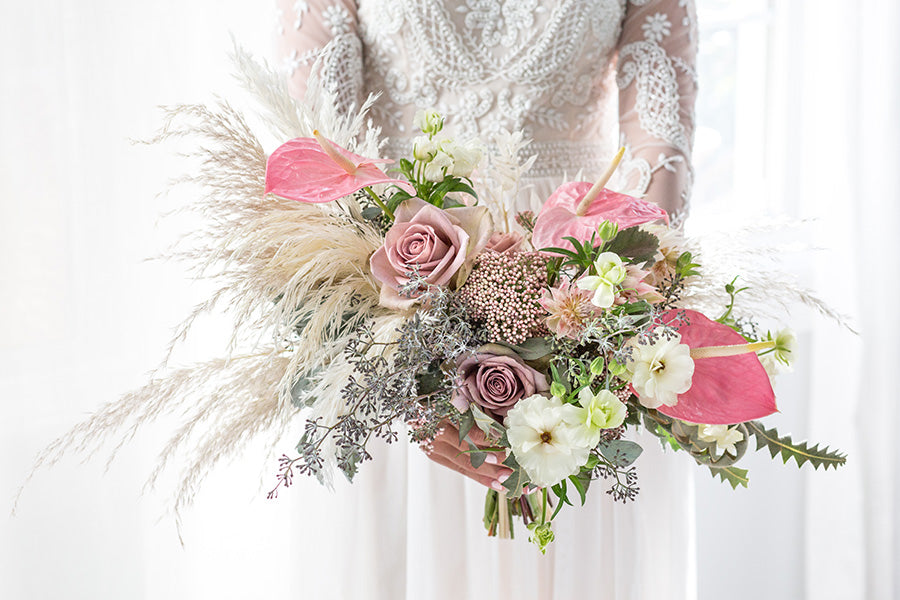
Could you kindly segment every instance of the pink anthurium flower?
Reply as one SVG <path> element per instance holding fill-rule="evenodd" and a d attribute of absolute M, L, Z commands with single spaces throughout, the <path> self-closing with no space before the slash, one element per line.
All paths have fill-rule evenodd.
<path fill-rule="evenodd" d="M 603 220 L 618 224 L 620 230 L 661 219 L 668 223 L 667 213 L 660 207 L 650 202 L 603 188 L 587 206 L 579 209 L 583 199 L 594 186 L 588 182 L 570 182 L 562 185 L 554 192 L 543 206 L 535 222 L 532 239 L 533 246 L 537 249 L 552 247 L 570 248 L 571 244 L 563 238 L 572 237 L 580 241 L 589 241 Z"/>
<path fill-rule="evenodd" d="M 362 157 L 340 147 L 315 132 L 315 138 L 296 138 L 285 143 L 276 149 L 268 159 L 266 171 L 265 192 L 274 194 L 284 198 L 311 203 L 323 203 L 333 201 L 375 184 L 395 184 L 414 194 L 412 186 L 407 182 L 389 177 L 375 165 L 394 161 Z"/>
<path fill-rule="evenodd" d="M 666 416 L 693 423 L 720 425 L 740 423 L 764 417 L 777 411 L 774 393 L 768 376 L 755 352 L 759 344 L 748 344 L 744 338 L 730 327 L 711 320 L 697 311 L 684 310 L 689 323 L 680 327 L 681 342 L 691 347 L 691 357 L 695 360 L 691 389 L 679 395 L 675 406 L 660 406 L 657 410 Z M 672 310 L 662 314 L 662 322 L 671 322 L 680 311 Z"/>

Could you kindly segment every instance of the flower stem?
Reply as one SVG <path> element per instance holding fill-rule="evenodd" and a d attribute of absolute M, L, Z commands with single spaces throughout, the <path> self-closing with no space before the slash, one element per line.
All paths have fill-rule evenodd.
<path fill-rule="evenodd" d="M 542 508 L 541 521 L 541 525 L 545 525 L 547 521 L 546 522 L 546 518 L 548 499 L 548 492 L 545 486 L 542 490 Z"/>
<path fill-rule="evenodd" d="M 363 188 L 365 191 L 372 199 L 393 222 L 394 219 L 394 214 L 375 193 L 369 186 Z"/>

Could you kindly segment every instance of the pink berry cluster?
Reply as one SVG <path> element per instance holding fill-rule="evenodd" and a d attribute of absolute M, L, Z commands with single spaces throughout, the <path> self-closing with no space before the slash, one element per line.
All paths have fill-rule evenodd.
<path fill-rule="evenodd" d="M 472 318 L 483 324 L 493 340 L 516 344 L 524 342 L 527 338 L 547 335 L 548 331 L 544 322 L 548 312 L 539 303 L 547 284 L 546 259 L 538 252 L 500 252 L 485 250 L 476 258 L 473 269 L 464 285 L 459 291 L 459 299 L 466 307 Z"/>

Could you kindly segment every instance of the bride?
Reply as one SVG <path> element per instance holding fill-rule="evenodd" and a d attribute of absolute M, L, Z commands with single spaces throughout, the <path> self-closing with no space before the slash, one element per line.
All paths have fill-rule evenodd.
<path fill-rule="evenodd" d="M 588 181 L 601 172 L 618 146 L 627 148 L 616 188 L 649 199 L 664 207 L 677 224 L 686 216 L 691 184 L 690 158 L 696 78 L 694 67 L 697 34 L 693 0 L 280 0 L 282 43 L 294 95 L 302 96 L 312 64 L 319 59 L 322 78 L 345 110 L 358 105 L 370 92 L 380 94 L 369 114 L 388 139 L 383 155 L 390 157 L 411 155 L 412 119 L 417 109 L 432 107 L 447 116 L 447 129 L 460 139 L 476 135 L 488 141 L 499 130 L 522 131 L 533 141 L 526 152 L 538 155 L 517 208 L 536 210 L 559 183 L 580 173 Z M 460 599 L 465 598 L 567 599 L 581 597 L 627 599 L 686 599 L 696 596 L 692 464 L 688 456 L 664 456 L 657 439 L 647 435 L 637 465 L 641 490 L 636 501 L 623 505 L 600 493 L 589 496 L 586 507 L 564 511 L 553 522 L 557 539 L 543 557 L 520 527 L 513 542 L 486 537 L 481 525 L 484 487 L 436 464 L 446 464 L 484 482 L 502 474 L 500 467 L 485 465 L 476 473 L 454 453 L 433 452 L 432 461 L 414 447 L 401 443 L 381 448 L 381 457 L 362 466 L 353 486 L 343 486 L 333 495 L 314 489 L 315 481 L 293 495 L 315 522 L 305 527 L 325 540 L 299 548 L 308 598 Z M 322 581 L 327 572 L 340 573 L 337 580 Z"/>

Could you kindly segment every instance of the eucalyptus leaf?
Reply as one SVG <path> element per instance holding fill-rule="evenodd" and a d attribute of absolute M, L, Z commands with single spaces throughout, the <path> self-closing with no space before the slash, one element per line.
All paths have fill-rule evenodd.
<path fill-rule="evenodd" d="M 364 219 L 371 221 L 376 219 L 380 217 L 383 213 L 382 209 L 376 206 L 371 206 L 363 209 L 361 214 Z"/>
<path fill-rule="evenodd" d="M 473 468 L 477 469 L 481 467 L 484 463 L 487 455 L 487 453 L 483 451 L 472 443 L 468 444 L 470 451 L 468 455 Z"/>
<path fill-rule="evenodd" d="M 533 361 L 544 357 L 552 353 L 552 349 L 547 338 L 543 337 L 529 338 L 519 345 L 514 345 L 502 342 L 497 344 L 508 348 L 514 352 L 525 361 Z"/>
<path fill-rule="evenodd" d="M 488 438 L 495 439 L 499 438 L 506 432 L 505 428 L 494 419 L 486 414 L 474 404 L 470 404 L 470 410 L 473 416 L 475 423 Z"/>
<path fill-rule="evenodd" d="M 512 473 L 502 484 L 508 491 L 507 497 L 511 499 L 519 498 L 522 494 L 523 488 L 530 480 L 526 472 L 518 463 L 515 459 L 511 452 L 502 464 L 512 469 Z"/>
<path fill-rule="evenodd" d="M 641 455 L 643 448 L 638 444 L 628 440 L 614 440 L 610 441 L 603 441 L 598 446 L 599 452 L 612 464 L 619 468 L 623 468 L 632 464 Z"/>
<path fill-rule="evenodd" d="M 475 424 L 475 420 L 471 411 L 467 411 L 461 414 L 459 422 L 459 442 L 461 443 L 469 433 Z"/>
<path fill-rule="evenodd" d="M 297 408 L 304 408 L 312 406 L 316 399 L 305 395 L 305 393 L 312 384 L 312 377 L 319 373 L 322 369 L 318 369 L 298 378 L 291 388 L 291 396 L 292 404 Z"/>

